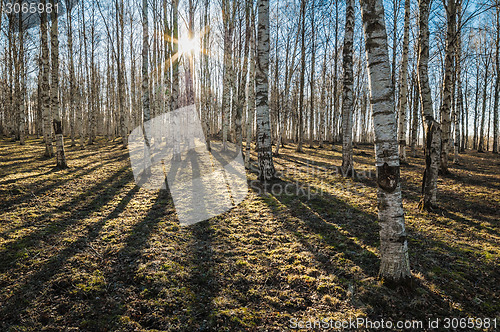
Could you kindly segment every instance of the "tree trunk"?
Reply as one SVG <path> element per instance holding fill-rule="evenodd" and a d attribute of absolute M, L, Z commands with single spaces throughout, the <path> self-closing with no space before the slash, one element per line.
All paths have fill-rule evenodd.
<path fill-rule="evenodd" d="M 394 283 L 398 284 L 407 282 L 411 279 L 406 232 L 400 181 L 400 170 L 397 139 L 397 129 L 391 79 L 391 71 L 388 53 L 387 38 L 384 15 L 383 0 L 361 0 L 361 7 L 370 85 L 370 101 L 374 125 L 375 137 L 375 148 L 377 172 L 379 217 L 380 231 L 380 249 L 381 263 L 379 276 L 390 284 Z"/>
<path fill-rule="evenodd" d="M 313 149 L 314 133 L 314 101 L 315 71 L 315 58 L 316 54 L 315 33 L 315 19 L 314 21 L 315 15 L 315 0 L 312 0 L 311 9 L 311 43 L 312 41 L 311 50 L 311 60 L 310 93 L 310 97 L 309 128 L 309 147 Z"/>
<path fill-rule="evenodd" d="M 251 56 L 249 71 L 249 77 L 247 91 L 248 89 L 248 112 L 246 130 L 247 130 L 246 137 L 246 144 L 245 165 L 247 169 L 250 169 L 250 156 L 252 136 L 253 131 L 254 117 L 256 105 L 256 93 L 255 89 L 256 75 L 256 70 L 255 65 L 257 61 L 256 55 L 255 34 L 255 17 L 253 8 L 252 8 L 251 31 L 249 45 L 249 56 Z"/>
<path fill-rule="evenodd" d="M 444 4 L 446 9 L 447 17 L 447 29 L 445 53 L 445 61 L 443 85 L 442 96 L 442 103 L 440 109 L 440 116 L 442 131 L 441 157 L 440 164 L 440 172 L 444 174 L 448 174 L 448 152 L 450 147 L 451 127 L 451 113 L 452 101 L 454 100 L 453 91 L 454 82 L 453 81 L 455 50 L 456 26 L 456 0 L 449 0 Z"/>
<path fill-rule="evenodd" d="M 117 16 L 116 28 L 117 42 L 117 65 L 118 87 L 118 107 L 120 127 L 120 133 L 122 140 L 123 147 L 127 148 L 128 134 L 127 122 L 128 120 L 128 111 L 125 106 L 125 77 L 124 70 L 125 72 L 124 57 L 124 7 L 123 0 L 119 0 L 119 6 L 116 0 Z"/>
<path fill-rule="evenodd" d="M 498 141 L 499 139 L 498 135 L 499 117 L 499 105 L 500 79 L 500 4 L 498 0 L 495 1 L 496 5 L 496 52 L 495 56 L 496 70 L 495 95 L 494 98 L 493 121 L 493 153 L 499 153 Z"/>
<path fill-rule="evenodd" d="M 151 134 L 150 122 L 151 118 L 150 107 L 149 73 L 149 33 L 148 10 L 148 0 L 142 0 L 142 16 L 143 32 L 142 65 L 142 98 L 143 120 L 143 133 L 145 142 L 144 151 L 144 165 L 150 165 L 150 161 L 147 159 L 149 155 L 150 142 L 149 138 Z M 150 174 L 150 169 L 149 168 L 145 170 L 146 174 Z"/>
<path fill-rule="evenodd" d="M 56 142 L 56 155 L 57 167 L 62 169 L 67 168 L 67 166 L 64 148 L 63 134 L 62 121 L 60 112 L 59 87 L 59 48 L 58 25 L 58 14 L 54 9 L 51 16 L 52 20 L 51 33 L 51 56 L 52 60 L 51 83 L 51 87 L 50 91 L 51 97 L 51 105 L 53 118 L 53 122 Z M 51 0 L 53 8 L 55 8 L 56 0 Z"/>
<path fill-rule="evenodd" d="M 243 61 L 241 73 L 239 82 L 238 95 L 236 102 L 235 130 L 236 142 L 239 151 L 242 151 L 242 142 L 243 138 L 242 131 L 242 122 L 243 108 L 245 104 L 245 88 L 247 77 L 250 42 L 251 27 L 250 22 L 251 9 L 249 4 L 246 4 L 245 9 L 245 41 L 243 53 Z"/>
<path fill-rule="evenodd" d="M 401 66 L 401 78 L 399 102 L 399 123 L 398 130 L 399 152 L 401 162 L 406 164 L 406 139 L 407 117 L 408 83 L 408 62 L 409 40 L 410 9 L 410 0 L 405 0 L 404 32 L 403 43 L 403 52 Z"/>
<path fill-rule="evenodd" d="M 41 63 L 43 68 L 42 73 L 41 84 L 42 108 L 44 123 L 45 157 L 49 157 L 49 158 L 53 156 L 53 152 L 51 132 L 51 101 L 50 94 L 49 71 L 50 73 L 49 60 L 48 35 L 47 22 L 47 13 L 42 10 L 41 17 L 41 46 L 42 50 L 41 55 Z M 44 5 L 46 0 L 41 0 Z"/>
<path fill-rule="evenodd" d="M 209 117 L 210 103 L 210 95 L 211 97 L 210 86 L 209 57 L 207 52 L 209 43 L 210 32 L 208 28 L 203 37 L 203 46 L 202 48 L 204 51 L 202 56 L 203 64 L 202 68 L 203 72 L 203 82 L 202 86 L 203 92 L 202 104 L 203 102 L 202 115 L 202 121 L 203 127 L 205 134 L 207 150 L 211 152 L 211 134 Z M 210 0 L 205 0 L 205 5 L 203 23 L 203 27 L 207 27 L 209 23 L 209 8 Z M 253 34 L 254 25 L 252 25 L 252 32 Z M 252 16 L 253 14 L 253 7 L 252 9 Z"/>
<path fill-rule="evenodd" d="M 457 5 L 456 9 L 457 21 L 455 48 L 455 82 L 457 93 L 457 98 L 454 109 L 454 117 L 453 115 L 454 123 L 455 134 L 454 141 L 454 156 L 453 160 L 454 164 L 458 164 L 459 160 L 460 140 L 460 117 L 463 112 L 463 100 L 461 80 L 461 49 L 462 45 L 461 34 L 462 1 L 463 0 L 457 0 Z"/>
<path fill-rule="evenodd" d="M 335 1 L 335 38 L 334 49 L 335 47 L 334 54 L 334 65 L 333 88 L 333 121 L 335 122 L 332 129 L 333 129 L 334 133 L 332 133 L 332 149 L 334 149 L 337 138 L 337 134 L 338 132 L 336 123 L 339 116 L 339 112 L 338 108 L 339 104 L 338 91 L 338 31 L 339 29 L 338 1 Z"/>
<path fill-rule="evenodd" d="M 305 77 L 306 57 L 305 34 L 305 30 L 306 6 L 307 0 L 302 0 L 301 7 L 301 68 L 299 82 L 300 86 L 299 97 L 298 120 L 297 128 L 298 132 L 298 140 L 296 152 L 302 152 L 303 138 L 304 134 L 303 129 L 304 97 Z"/>
<path fill-rule="evenodd" d="M 258 18 L 257 27 L 258 31 L 257 42 L 256 86 L 256 111 L 257 133 L 257 148 L 259 168 L 259 178 L 263 181 L 271 180 L 275 178 L 275 169 L 273 164 L 272 153 L 270 124 L 269 117 L 268 93 L 269 89 L 268 84 L 270 41 L 269 32 L 270 34 L 269 12 L 269 0 L 258 0 L 257 4 L 258 8 Z"/>
<path fill-rule="evenodd" d="M 225 0 L 222 2 L 223 8 L 224 40 L 224 64 L 223 83 L 222 110 L 222 123 L 223 145 L 223 149 L 226 150 L 228 137 L 231 102 L 231 93 L 232 89 L 231 82 L 233 82 L 233 62 L 232 58 L 233 44 L 233 23 L 234 17 L 231 16 L 231 9 L 230 0 Z"/>
<path fill-rule="evenodd" d="M 426 167 L 424 173 L 422 189 L 423 195 L 422 199 L 420 203 L 420 208 L 430 210 L 436 205 L 437 185 L 437 180 L 440 162 L 441 138 L 441 131 L 439 123 L 435 121 L 433 114 L 433 106 L 428 74 L 429 50 L 429 29 L 428 25 L 430 4 L 430 0 L 419 0 L 419 29 L 418 72 L 418 76 L 420 95 L 420 100 L 422 104 L 423 117 L 425 122 L 426 131 L 425 136 L 426 141 L 425 146 L 425 151 Z"/>
<path fill-rule="evenodd" d="M 69 101 L 70 122 L 70 126 L 71 146 L 75 146 L 75 120 L 76 116 L 75 114 L 76 110 L 75 106 L 76 84 L 75 69 L 74 65 L 73 42 L 73 31 L 71 10 L 68 5 L 66 15 L 67 13 L 67 23 L 68 45 L 69 66 L 70 88 Z"/>
<path fill-rule="evenodd" d="M 478 152 L 484 152 L 485 143 L 484 140 L 485 122 L 486 114 L 487 94 L 489 67 L 489 55 L 487 55 L 487 57 L 485 61 L 484 84 L 483 94 L 482 101 L 482 112 L 480 130 L 479 136 L 478 149 L 477 147 Z"/>
<path fill-rule="evenodd" d="M 354 176 L 353 161 L 352 132 L 353 127 L 352 120 L 354 112 L 353 99 L 353 52 L 354 30 L 355 21 L 354 8 L 354 0 L 346 0 L 346 16 L 344 42 L 343 53 L 343 68 L 344 72 L 343 85 L 342 125 L 342 131 L 343 135 L 342 144 L 342 166 L 341 171 L 343 176 Z"/>
<path fill-rule="evenodd" d="M 413 87 L 414 85 L 413 91 L 414 95 L 413 96 L 413 108 L 411 136 L 411 146 L 412 156 L 416 158 L 417 150 L 418 131 L 419 125 L 419 102 L 420 100 L 418 84 L 415 72 L 413 75 Z"/>
<path fill-rule="evenodd" d="M 177 41 L 179 40 L 178 23 L 178 7 L 179 3 L 178 0 L 173 0 L 172 4 L 173 12 L 172 50 L 173 55 L 172 60 L 172 84 L 171 101 L 170 103 L 171 107 L 171 111 L 175 111 L 179 106 L 179 49 Z M 178 113 L 174 112 L 172 118 L 174 131 L 173 140 L 174 140 L 173 145 L 173 158 L 176 162 L 181 160 L 180 149 L 180 139 L 178 130 L 179 126 L 177 114 Z"/>
<path fill-rule="evenodd" d="M 476 81 L 475 98 L 474 117 L 473 126 L 474 130 L 473 137 L 473 149 L 477 149 L 478 135 L 478 119 L 479 113 L 478 108 L 479 103 L 480 85 L 479 86 L 480 80 L 480 68 L 478 59 L 476 59 L 477 64 L 476 65 Z"/>
<path fill-rule="evenodd" d="M 321 102 L 320 108 L 319 135 L 319 148 L 324 148 L 325 125 L 325 120 L 326 106 L 327 108 L 326 102 L 327 84 L 326 80 L 327 64 L 327 57 L 328 51 L 326 46 L 323 59 L 322 72 L 321 83 L 322 81 L 320 104 Z M 326 44 L 327 46 L 329 42 L 329 37 L 327 35 Z"/>

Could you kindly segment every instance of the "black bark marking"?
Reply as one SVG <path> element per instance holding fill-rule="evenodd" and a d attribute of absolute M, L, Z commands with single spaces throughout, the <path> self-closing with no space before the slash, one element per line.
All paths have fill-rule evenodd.
<path fill-rule="evenodd" d="M 399 183 L 400 173 L 400 166 L 390 166 L 386 163 L 383 165 L 377 167 L 377 180 L 378 186 L 388 193 L 394 192 L 397 187 Z"/>

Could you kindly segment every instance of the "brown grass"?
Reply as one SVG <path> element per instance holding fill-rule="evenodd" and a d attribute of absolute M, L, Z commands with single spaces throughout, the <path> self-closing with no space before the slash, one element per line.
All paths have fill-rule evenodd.
<path fill-rule="evenodd" d="M 359 146 L 355 151 L 356 170 L 366 170 L 366 176 L 347 180 L 333 171 L 341 162 L 341 153 L 327 149 L 307 149 L 298 155 L 290 145 L 274 163 L 283 176 L 275 185 L 304 188 L 305 195 L 263 194 L 262 187 L 252 182 L 248 197 L 242 204 L 223 215 L 189 227 L 179 227 L 171 198 L 166 191 L 151 192 L 138 188 L 134 183 L 127 152 L 116 143 L 103 141 L 84 150 L 67 148 L 68 170 L 53 170 L 54 161 L 41 158 L 43 147 L 41 140 L 30 139 L 25 147 L 0 140 L 0 331 L 76 330 L 89 331 L 179 330 L 186 331 L 285 330 L 292 318 L 307 320 L 330 318 L 336 320 L 360 317 L 392 319 L 426 319 L 432 317 L 496 317 L 500 324 L 499 286 L 500 282 L 499 256 L 500 160 L 498 156 L 468 152 L 462 155 L 460 165 L 451 165 L 452 175 L 439 180 L 439 210 L 431 213 L 417 211 L 423 162 L 421 153 L 402 168 L 402 182 L 414 285 L 413 291 L 388 289 L 377 280 L 378 258 L 378 231 L 372 146 Z M 250 180 L 256 180 L 255 173 L 249 173 Z"/>

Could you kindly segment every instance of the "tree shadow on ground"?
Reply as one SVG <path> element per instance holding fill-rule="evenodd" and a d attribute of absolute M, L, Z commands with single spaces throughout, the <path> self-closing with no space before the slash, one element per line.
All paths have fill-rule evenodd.
<path fill-rule="evenodd" d="M 85 226 L 81 236 L 79 236 L 66 247 L 50 258 L 34 271 L 22 285 L 17 285 L 9 299 L 3 302 L 0 314 L 3 318 L 2 324 L 6 328 L 10 325 L 18 324 L 25 320 L 23 318 L 31 304 L 31 300 L 41 295 L 47 296 L 47 292 L 51 292 L 60 287 L 67 291 L 70 284 L 60 285 L 53 285 L 49 284 L 52 278 L 57 275 L 70 258 L 86 248 L 88 244 L 96 240 L 104 225 L 111 220 L 117 217 L 126 207 L 135 193 L 138 191 L 138 187 L 134 185 L 108 216 L 99 221 L 90 223 Z M 95 199 L 80 209 L 74 212 L 76 214 L 83 211 L 87 214 L 92 211 L 96 211 L 102 207 L 108 202 L 117 194 L 121 187 L 117 186 L 109 193 L 103 196 L 97 195 Z M 129 177 L 128 174 L 124 177 L 115 177 L 113 181 L 104 181 L 99 185 L 106 186 L 115 183 L 121 183 L 124 179 Z M 37 235 L 31 238 L 38 239 L 41 235 L 37 233 Z M 37 322 L 43 324 L 48 323 L 48 321 Z M 96 205 L 96 200 L 101 203 Z M 4 270 L 5 265 L 1 266 Z M 51 320 L 46 317 L 45 320 Z"/>
<path fill-rule="evenodd" d="M 130 171 L 129 166 L 124 166 L 115 173 L 62 205 L 54 209 L 59 212 L 64 211 L 69 213 L 63 218 L 52 221 L 54 210 L 43 213 L 36 222 L 44 225 L 41 229 L 37 230 L 8 243 L 0 252 L 0 254 L 3 258 L 0 264 L 0 273 L 4 273 L 14 267 L 20 256 L 20 252 L 36 246 L 42 241 L 46 241 L 50 238 L 54 238 L 70 227 L 77 225 L 84 219 L 94 212 L 99 210 L 114 198 L 114 195 L 123 187 L 121 186 L 130 181 Z"/>
<path fill-rule="evenodd" d="M 429 237 L 425 234 L 411 227 L 407 227 L 410 251 L 410 261 L 414 276 L 412 292 L 401 292 L 382 287 L 370 281 L 362 281 L 367 277 L 376 277 L 379 263 L 378 257 L 366 248 L 379 247 L 377 217 L 370 213 L 366 213 L 327 193 L 311 198 L 269 194 L 261 196 L 271 209 L 276 218 L 281 221 L 284 229 L 293 234 L 311 252 L 322 265 L 325 272 L 343 276 L 348 281 L 342 287 L 347 287 L 350 282 L 364 285 L 366 291 L 357 298 L 362 303 L 361 307 L 369 306 L 370 310 L 366 313 L 375 318 L 392 316 L 401 318 L 402 313 L 408 318 L 426 319 L 425 314 L 431 307 L 434 315 L 446 316 L 451 314 L 462 317 L 465 313 L 476 316 L 480 312 L 486 315 L 492 315 L 499 305 L 491 296 L 499 289 L 494 280 L 498 280 L 500 269 L 491 262 L 487 262 L 469 249 L 451 245 Z M 486 299 L 483 306 L 456 307 L 457 302 L 466 302 L 468 298 L 477 296 Z M 352 268 L 344 264 L 345 260 L 335 261 L 339 254 L 360 268 L 363 273 L 351 273 Z M 283 214 L 283 210 L 276 207 L 284 205 L 289 216 Z M 483 281 L 484 285 L 478 285 L 478 280 Z M 316 233 L 317 237 L 310 236 Z"/>

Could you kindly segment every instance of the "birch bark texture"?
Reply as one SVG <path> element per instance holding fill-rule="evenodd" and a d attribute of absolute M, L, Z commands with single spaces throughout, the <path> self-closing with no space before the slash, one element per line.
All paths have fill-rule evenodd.
<path fill-rule="evenodd" d="M 453 160 L 454 164 L 458 164 L 459 160 L 460 144 L 460 120 L 462 116 L 463 112 L 463 104 L 462 81 L 461 75 L 462 41 L 461 27 L 462 25 L 462 0 L 457 0 L 456 7 L 456 15 L 457 19 L 456 28 L 455 56 L 455 81 L 457 98 L 453 114 L 455 135 L 454 138 L 454 156 Z"/>
<path fill-rule="evenodd" d="M 368 67 L 370 94 L 370 104 L 372 113 L 375 139 L 375 149 L 377 172 L 378 194 L 378 216 L 380 227 L 380 251 L 381 261 L 379 276 L 388 283 L 400 284 L 408 282 L 411 278 L 405 222 L 402 200 L 400 177 L 400 165 L 397 140 L 397 131 L 390 63 L 388 54 L 387 35 L 384 14 L 383 0 L 361 0 L 361 9 Z"/>
<path fill-rule="evenodd" d="M 56 166 L 62 169 L 67 168 L 64 146 L 62 122 L 60 111 L 59 92 L 59 45 L 58 22 L 58 14 L 56 11 L 52 11 L 51 20 L 52 18 L 51 35 L 51 56 L 52 64 L 50 96 L 51 100 L 51 109 L 53 117 L 53 123 L 56 142 Z M 56 0 L 51 0 L 53 8 L 55 8 Z"/>
<path fill-rule="evenodd" d="M 148 121 L 151 120 L 150 107 L 149 75 L 149 33 L 148 10 L 148 4 L 147 0 L 142 0 L 142 16 L 143 32 L 142 65 L 142 101 L 143 115 L 144 127 L 148 126 Z M 147 141 L 146 139 L 146 144 L 148 144 Z"/>
<path fill-rule="evenodd" d="M 246 127 L 245 166 L 248 170 L 250 167 L 250 159 L 251 143 L 253 134 L 254 124 L 254 119 L 256 104 L 256 93 L 255 89 L 256 75 L 256 58 L 255 23 L 255 12 L 253 8 L 252 9 L 251 23 L 250 25 L 251 29 L 249 45 L 249 58 L 250 56 L 249 74 L 248 72 L 249 78 L 247 87 L 248 93 L 247 109 L 248 115 L 246 121 Z"/>
<path fill-rule="evenodd" d="M 179 0 L 173 0 L 172 3 L 172 51 L 173 57 L 171 61 L 172 69 L 172 85 L 170 107 L 171 105 L 171 111 L 175 111 L 179 106 L 180 85 L 179 78 L 179 47 L 178 43 L 179 37 L 179 27 L 178 22 L 179 14 L 178 12 Z M 179 120 L 177 116 L 177 112 L 174 112 L 172 118 L 172 126 L 174 131 L 173 136 L 173 155 L 173 161 L 181 161 L 180 148 L 180 142 Z"/>
<path fill-rule="evenodd" d="M 41 95 L 43 119 L 43 130 L 45 145 L 45 151 L 44 156 L 49 158 L 53 156 L 53 151 L 51 129 L 51 113 L 50 92 L 49 73 L 50 69 L 49 62 L 48 34 L 47 21 L 47 13 L 42 10 L 41 17 L 41 63 L 42 67 L 41 88 Z M 45 0 L 41 2 L 45 4 Z"/>
<path fill-rule="evenodd" d="M 306 8 L 307 0 L 302 0 L 301 5 L 301 15 L 300 13 L 301 21 L 301 28 L 300 26 L 301 34 L 301 68 L 299 80 L 299 93 L 298 124 L 298 141 L 296 151 L 298 152 L 302 152 L 303 138 L 304 135 L 303 130 L 303 126 L 304 118 L 303 120 L 304 108 L 304 92 L 305 78 L 306 56 L 305 34 L 305 30 Z"/>
<path fill-rule="evenodd" d="M 440 109 L 440 116 L 442 132 L 441 158 L 440 171 L 444 174 L 449 173 L 448 166 L 448 153 L 450 145 L 451 129 L 451 110 L 454 92 L 453 90 L 455 49 L 456 27 L 456 0 L 448 0 L 447 3 L 443 0 L 443 4 L 446 10 L 447 16 L 447 30 L 445 52 L 445 62 L 442 97 L 442 103 Z"/>
<path fill-rule="evenodd" d="M 231 6 L 231 0 L 224 0 L 222 3 L 222 13 L 224 29 L 224 49 L 223 66 L 224 70 L 223 75 L 222 110 L 222 123 L 223 145 L 223 150 L 227 150 L 227 143 L 228 137 L 231 102 L 231 85 L 234 81 L 233 76 L 233 62 L 232 55 L 233 45 L 234 15 L 231 15 L 233 9 L 230 9 L 236 5 Z"/>
<path fill-rule="evenodd" d="M 496 46 L 495 60 L 496 68 L 495 96 L 494 97 L 493 122 L 493 153 L 495 154 L 499 153 L 498 141 L 499 111 L 499 106 L 500 80 L 500 0 L 495 0 L 496 10 Z"/>
<path fill-rule="evenodd" d="M 399 152 L 401 162 L 406 164 L 406 138 L 407 118 L 408 84 L 408 63 L 409 41 L 410 8 L 410 0 L 405 0 L 404 26 L 403 51 L 401 65 L 401 81 L 400 85 L 399 108 L 399 123 L 398 130 Z"/>
<path fill-rule="evenodd" d="M 344 72 L 343 83 L 342 124 L 342 131 L 343 135 L 342 146 L 342 167 L 341 172 L 343 176 L 353 175 L 353 161 L 352 132 L 354 108 L 353 99 L 353 53 L 354 31 L 355 20 L 354 9 L 354 0 L 346 0 L 346 15 L 345 30 L 343 50 L 343 68 Z"/>
<path fill-rule="evenodd" d="M 270 25 L 269 12 L 269 0 L 258 0 L 257 5 L 258 9 L 257 36 L 256 83 L 256 114 L 257 136 L 257 149 L 259 169 L 259 177 L 261 181 L 269 181 L 275 179 L 275 171 L 272 156 L 270 121 L 268 98 L 269 91 L 268 76 L 269 70 L 270 42 L 269 29 Z"/>
<path fill-rule="evenodd" d="M 441 131 L 440 124 L 434 118 L 433 106 L 428 72 L 429 52 L 429 29 L 428 25 L 430 5 L 430 0 L 419 0 L 419 14 L 418 61 L 417 61 L 420 98 L 426 130 L 425 137 L 425 157 L 426 167 L 424 172 L 422 188 L 422 199 L 419 205 L 420 209 L 430 210 L 436 205 L 437 187 L 437 181 L 440 162 L 441 140 Z"/>

